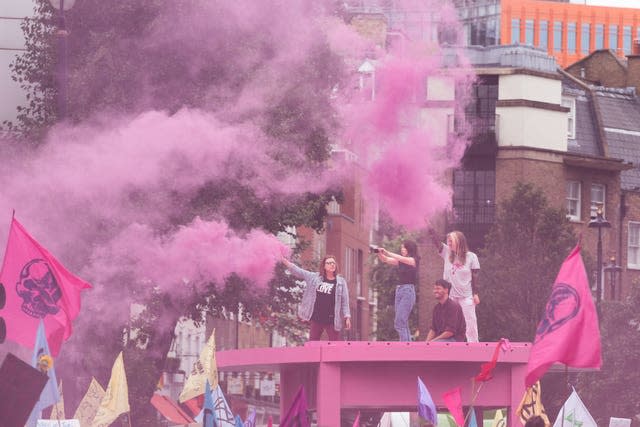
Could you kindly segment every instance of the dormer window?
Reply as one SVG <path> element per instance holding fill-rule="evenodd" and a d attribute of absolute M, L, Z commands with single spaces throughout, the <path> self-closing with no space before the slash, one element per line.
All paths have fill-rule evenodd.
<path fill-rule="evenodd" d="M 575 139 L 576 121 L 575 117 L 576 117 L 575 107 L 576 103 L 575 102 L 575 98 L 567 97 L 562 97 L 561 106 L 569 108 L 568 116 L 567 121 L 567 137 L 570 139 Z"/>

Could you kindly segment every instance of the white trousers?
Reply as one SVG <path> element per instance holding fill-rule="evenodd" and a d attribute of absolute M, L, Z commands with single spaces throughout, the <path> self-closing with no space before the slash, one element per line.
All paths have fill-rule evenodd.
<path fill-rule="evenodd" d="M 478 333 L 477 320 L 475 308 L 475 305 L 473 301 L 473 297 L 462 298 L 452 297 L 451 299 L 456 302 L 461 306 L 463 314 L 466 324 L 466 336 L 467 342 L 479 342 Z"/>

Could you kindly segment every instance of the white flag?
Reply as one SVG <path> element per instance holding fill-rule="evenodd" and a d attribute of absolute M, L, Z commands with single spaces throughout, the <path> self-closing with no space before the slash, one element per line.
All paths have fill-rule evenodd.
<path fill-rule="evenodd" d="M 179 397 L 181 403 L 198 396 L 204 394 L 206 382 L 207 378 L 212 389 L 215 389 L 218 383 L 217 365 L 215 355 L 215 329 L 214 329 L 205 347 L 202 351 L 198 359 L 194 364 L 192 370 L 183 387 L 183 389 Z"/>
<path fill-rule="evenodd" d="M 128 387 L 125 369 L 123 359 L 123 352 L 120 352 L 116 359 L 112 368 L 111 377 L 104 396 L 101 402 L 95 417 L 92 423 L 92 427 L 109 427 L 121 414 L 129 412 L 130 408 L 128 394 Z"/>
<path fill-rule="evenodd" d="M 559 412 L 553 427 L 597 427 L 597 424 L 578 395 L 574 388 L 572 393 L 562 407 Z"/>

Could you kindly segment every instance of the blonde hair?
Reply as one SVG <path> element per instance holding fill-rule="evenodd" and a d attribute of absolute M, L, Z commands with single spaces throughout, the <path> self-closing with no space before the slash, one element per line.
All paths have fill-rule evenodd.
<path fill-rule="evenodd" d="M 466 238 L 462 232 L 458 231 L 453 231 L 449 233 L 448 232 L 447 236 L 454 244 L 457 250 L 453 251 L 450 247 L 449 257 L 449 261 L 453 264 L 456 258 L 464 265 L 466 261 L 466 255 L 468 251 L 468 246 Z"/>

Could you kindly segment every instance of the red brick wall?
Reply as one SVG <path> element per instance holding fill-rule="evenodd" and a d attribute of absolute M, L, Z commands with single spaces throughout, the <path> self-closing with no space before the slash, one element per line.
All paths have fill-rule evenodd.
<path fill-rule="evenodd" d="M 566 71 L 578 78 L 609 87 L 615 87 L 619 88 L 627 86 L 627 71 L 617 59 L 608 51 L 599 51 L 583 61 L 569 66 Z"/>
<path fill-rule="evenodd" d="M 511 195 L 516 182 L 520 181 L 532 183 L 543 190 L 551 206 L 562 208 L 566 207 L 566 181 L 581 181 L 581 220 L 573 223 L 577 235 L 582 235 L 582 249 L 596 261 L 598 232 L 596 228 L 589 228 L 591 199 L 590 192 L 592 182 L 606 186 L 605 209 L 604 216 L 611 224 L 611 228 L 602 229 L 602 248 L 603 266 L 607 263 L 611 256 L 619 257 L 619 252 L 620 212 L 620 181 L 618 172 L 596 170 L 592 168 L 584 168 L 566 165 L 562 161 L 562 155 L 558 154 L 553 155 L 529 150 L 507 150 L 499 153 L 496 165 L 496 199 L 498 203 Z M 636 195 L 627 205 L 633 204 L 635 212 L 629 212 L 628 217 L 640 218 L 640 195 Z M 625 282 L 624 288 L 628 290 L 627 281 L 640 277 L 640 271 L 623 275 Z M 604 276 L 604 285 L 608 292 L 608 276 Z M 624 262 L 626 267 L 626 247 L 623 247 Z M 590 277 L 591 284 L 595 287 L 595 277 Z"/>

